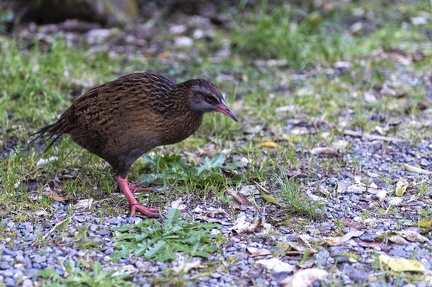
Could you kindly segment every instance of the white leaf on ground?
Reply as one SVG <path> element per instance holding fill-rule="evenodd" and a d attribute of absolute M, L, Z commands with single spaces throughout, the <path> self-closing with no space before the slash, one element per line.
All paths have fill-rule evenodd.
<path fill-rule="evenodd" d="M 315 281 L 320 281 L 326 278 L 329 274 L 327 271 L 315 268 L 310 268 L 312 269 L 307 269 L 299 271 L 293 275 L 289 277 L 288 277 L 281 281 L 281 285 L 285 287 L 311 287 Z"/>
<path fill-rule="evenodd" d="M 184 210 L 188 207 L 184 204 L 182 204 L 182 198 L 180 198 L 176 200 L 171 203 L 171 207 L 175 209 Z"/>
<path fill-rule="evenodd" d="M 402 237 L 398 235 L 393 235 L 388 237 L 388 240 L 399 245 L 404 245 L 408 244 L 408 241 L 407 241 Z"/>
<path fill-rule="evenodd" d="M 73 206 L 74 210 L 84 210 L 92 208 L 93 198 L 88 198 L 90 199 L 86 199 L 80 200 Z"/>
<path fill-rule="evenodd" d="M 312 194 L 313 193 L 309 190 L 306 190 L 306 193 L 310 199 L 321 204 L 327 204 L 328 202 L 328 200 L 326 198 L 322 197 Z"/>
<path fill-rule="evenodd" d="M 430 171 L 428 171 L 424 169 L 417 167 L 406 164 L 404 164 L 405 169 L 409 172 L 424 174 L 432 174 L 432 172 Z"/>
<path fill-rule="evenodd" d="M 340 237 L 323 237 L 322 240 L 328 245 L 333 246 L 337 246 L 342 244 L 346 242 L 352 238 L 353 237 L 357 237 L 363 234 L 365 232 L 356 230 L 354 231 L 348 232 L 348 233 Z"/>
<path fill-rule="evenodd" d="M 259 248 L 251 247 L 247 247 L 248 252 L 250 253 L 251 257 L 264 256 L 270 255 L 272 254 L 270 250 L 263 248 L 257 249 Z"/>
<path fill-rule="evenodd" d="M 271 228 L 271 224 L 265 223 L 264 217 L 255 218 L 255 219 L 253 223 L 246 221 L 246 215 L 242 212 L 238 217 L 233 227 L 229 229 L 232 230 L 236 232 L 237 233 L 241 233 L 245 232 L 248 233 L 255 232 L 259 232 L 264 235 L 264 234 L 268 234 Z"/>
<path fill-rule="evenodd" d="M 399 272 L 409 271 L 414 272 L 424 272 L 425 268 L 420 262 L 416 260 L 412 260 L 408 259 L 391 257 L 386 255 L 380 255 L 379 257 L 379 261 L 387 266 L 394 271 Z"/>
<path fill-rule="evenodd" d="M 171 269 L 176 273 L 177 274 L 178 274 L 183 271 L 185 274 L 191 269 L 200 267 L 201 263 L 201 258 L 198 258 L 190 262 L 185 263 L 184 261 L 185 261 L 183 257 L 179 256 L 176 263 L 179 264 Z"/>
<path fill-rule="evenodd" d="M 292 272 L 295 268 L 295 266 L 284 262 L 276 258 L 272 258 L 270 259 L 263 259 L 256 261 L 255 265 L 261 266 L 274 272 Z"/>
<path fill-rule="evenodd" d="M 313 244 L 318 244 L 320 241 L 320 239 L 315 238 L 307 234 L 302 234 L 298 236 L 308 247 L 312 249 L 311 244 L 310 246 L 310 242 L 315 243 Z"/>
<path fill-rule="evenodd" d="M 376 193 L 377 198 L 381 201 L 384 200 L 387 194 L 387 191 L 383 189 L 379 189 Z"/>
<path fill-rule="evenodd" d="M 38 160 L 37 165 L 38 168 L 44 166 L 50 162 L 58 160 L 58 157 L 54 156 L 51 157 L 47 159 L 42 159 L 42 158 Z"/>
<path fill-rule="evenodd" d="M 403 201 L 404 200 L 400 197 L 392 197 L 387 199 L 388 204 L 396 206 L 399 206 Z"/>
<path fill-rule="evenodd" d="M 332 147 L 338 150 L 343 150 L 347 149 L 347 148 L 349 144 L 349 142 L 345 140 L 336 140 L 332 145 Z"/>
<path fill-rule="evenodd" d="M 407 230 L 403 231 L 397 231 L 396 234 L 397 234 L 408 240 L 412 242 L 428 242 L 429 240 L 428 238 L 422 235 L 415 231 L 411 230 Z"/>

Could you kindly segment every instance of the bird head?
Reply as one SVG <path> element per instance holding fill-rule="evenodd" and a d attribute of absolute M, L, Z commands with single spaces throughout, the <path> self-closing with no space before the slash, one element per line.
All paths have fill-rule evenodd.
<path fill-rule="evenodd" d="M 191 109 L 199 113 L 212 112 L 216 111 L 221 113 L 238 122 L 237 116 L 228 107 L 225 102 L 222 94 L 218 87 L 208 81 L 199 79 L 193 79 L 182 84 L 187 84 L 190 94 L 190 103 Z"/>

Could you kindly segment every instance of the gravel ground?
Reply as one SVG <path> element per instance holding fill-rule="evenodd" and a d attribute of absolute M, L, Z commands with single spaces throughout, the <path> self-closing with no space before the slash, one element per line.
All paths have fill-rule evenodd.
<path fill-rule="evenodd" d="M 311 286 L 432 286 L 432 267 L 431 228 L 419 228 L 416 223 L 420 220 L 428 220 L 422 214 L 432 204 L 432 176 L 407 171 L 403 164 L 420 167 L 425 170 L 432 171 L 432 143 L 423 141 L 411 146 L 405 143 L 348 136 L 339 139 L 353 144 L 336 159 L 314 156 L 317 163 L 309 172 L 310 177 L 302 179 L 304 191 L 317 197 L 325 202 L 323 216 L 313 220 L 296 216 L 282 224 L 277 222 L 279 207 L 264 203 L 255 185 L 243 186 L 240 191 L 267 209 L 245 208 L 241 207 L 236 214 L 227 211 L 211 219 L 224 223 L 222 233 L 226 239 L 217 254 L 186 274 L 187 286 L 278 286 L 283 279 L 293 274 L 292 266 L 303 269 L 314 267 L 328 271 L 330 275 L 321 282 L 316 282 Z M 79 269 L 79 260 L 101 262 L 104 270 L 120 270 L 133 275 L 131 281 L 137 286 L 149 286 L 152 278 L 165 277 L 165 269 L 174 267 L 173 263 L 153 262 L 134 256 L 114 262 L 108 257 L 114 252 L 112 228 L 141 221 L 140 217 L 129 217 L 125 214 L 114 217 L 104 216 L 99 205 L 95 203 L 95 210 L 74 209 L 73 205 L 54 202 L 50 211 L 44 211 L 38 214 L 39 222 L 15 222 L 12 215 L 4 215 L 0 222 L 4 227 L 3 239 L 0 243 L 0 282 L 7 286 L 34 286 L 40 284 L 37 277 L 39 270 L 53 267 L 63 276 L 66 264 Z M 382 254 L 402 258 L 418 260 L 425 267 L 424 280 L 420 281 L 397 274 L 390 276 L 380 268 L 377 257 Z M 116 46 L 116 41 L 95 43 L 95 50 L 106 49 L 107 45 L 119 53 L 136 52 L 139 47 L 146 46 L 157 30 L 145 28 L 142 32 L 139 26 L 136 32 L 138 36 L 130 35 L 128 43 Z M 182 210 L 182 218 L 194 217 L 209 220 L 208 211 L 221 206 L 196 206 L 186 201 L 187 208 Z M 199 27 L 193 30 L 195 35 L 210 35 L 215 28 L 208 19 L 196 16 L 185 21 Z M 99 238 L 100 248 L 85 249 L 72 239 L 80 233 L 90 238 Z M 395 197 L 393 190 L 400 177 L 418 186 L 409 188 L 402 197 Z M 237 229 L 241 217 L 250 223 L 260 220 L 251 233 Z M 262 260 L 277 258 L 290 265 L 277 264 L 281 269 L 275 269 L 263 267 Z M 188 46 L 194 37 L 186 39 L 179 37 L 172 44 L 179 46 Z M 67 33 L 65 38 L 75 42 L 80 36 L 74 33 Z M 334 164 L 327 170 L 323 170 L 320 163 L 331 160 Z M 157 52 L 162 44 L 152 41 L 150 50 Z M 418 187 L 423 184 L 429 188 L 421 196 Z M 171 30 L 185 29 L 190 27 L 173 24 Z M 299 152 L 299 156 L 310 162 L 311 155 Z M 41 27 L 40 38 L 50 40 Z M 341 234 L 347 235 L 344 240 L 334 243 Z M 43 237 L 46 245 L 40 246 L 37 239 Z M 118 208 L 120 213 L 126 210 L 126 206 Z M 93 33 L 106 33 L 102 29 Z M 179 52 L 177 60 L 185 54 Z M 294 127 L 287 126 L 288 131 Z"/>
<path fill-rule="evenodd" d="M 255 256 L 256 249 L 265 249 L 286 255 L 280 257 L 283 262 L 296 266 L 313 266 L 329 271 L 330 275 L 321 284 L 333 286 L 351 285 L 382 286 L 385 282 L 377 273 L 377 256 L 381 254 L 402 258 L 415 259 L 424 265 L 428 280 L 407 285 L 403 277 L 387 278 L 388 286 L 431 286 L 432 255 L 430 241 L 432 231 L 415 227 L 420 217 L 419 212 L 431 204 L 432 194 L 429 190 L 420 198 L 409 190 L 401 197 L 402 201 L 392 207 L 388 213 L 382 214 L 378 211 L 390 208 L 391 197 L 380 197 L 376 190 L 388 190 L 392 187 L 381 178 L 388 178 L 390 182 L 400 177 L 417 182 L 424 181 L 431 187 L 431 177 L 410 173 L 399 167 L 403 164 L 414 164 L 420 161 L 431 167 L 432 146 L 423 144 L 413 147 L 402 144 L 385 146 L 380 142 L 362 142 L 359 138 L 346 138 L 355 143 L 345 157 L 349 163 L 355 154 L 364 158 L 360 174 L 371 179 L 376 187 L 366 191 L 347 167 L 339 174 L 328 178 L 320 175 L 314 178 L 318 181 L 323 179 L 322 189 L 336 191 L 327 196 L 324 217 L 304 225 L 300 228 L 264 224 L 269 228 L 269 232 L 242 232 L 235 228 L 237 218 L 244 216 L 247 222 L 253 222 L 255 218 L 263 217 L 268 222 L 278 208 L 271 208 L 264 212 L 248 209 L 239 213 L 235 218 L 228 214 L 216 218 L 225 223 L 222 233 L 227 238 L 220 252 L 203 265 L 224 262 L 216 270 L 207 275 L 199 269 L 189 271 L 190 286 L 276 286 L 293 271 L 271 271 L 258 264 L 258 260 L 273 258 L 271 254 Z M 5 228 L 6 239 L 0 242 L 0 280 L 7 286 L 33 286 L 38 271 L 47 268 L 54 268 L 62 275 L 65 271 L 63 267 L 66 263 L 76 268 L 79 260 L 102 262 L 104 270 L 123 270 L 133 275 L 132 282 L 139 286 L 149 286 L 149 278 L 164 277 L 164 269 L 173 267 L 172 263 L 151 262 L 134 256 L 114 262 L 110 261 L 109 255 L 114 252 L 111 228 L 141 221 L 140 217 L 129 217 L 125 215 L 114 217 L 99 216 L 97 211 L 68 210 L 72 207 L 55 201 L 52 205 L 53 211 L 43 216 L 39 223 L 29 222 L 17 223 L 7 216 L 0 221 Z M 71 238 L 84 228 L 88 238 L 100 238 L 101 248 L 87 250 L 77 246 Z M 325 238 L 334 236 L 340 228 L 344 234 L 359 232 L 341 245 L 329 246 Z M 399 231 L 422 233 L 426 241 L 405 236 L 406 240 L 398 244 L 389 239 L 391 234 Z M 198 216 L 204 207 L 189 206 L 182 213 L 183 217 Z M 47 246 L 32 244 L 40 236 L 47 236 L 42 242 L 48 242 Z M 306 249 L 309 254 L 307 261 L 302 260 Z M 254 196 L 254 189 L 249 187 L 249 196 Z M 283 251 L 283 246 L 288 245 L 293 248 Z M 365 217 L 365 211 L 370 211 L 370 215 Z M 63 221 L 66 227 L 59 228 Z M 263 200 L 255 195 L 257 201 Z M 303 222 L 308 219 L 297 218 Z"/>

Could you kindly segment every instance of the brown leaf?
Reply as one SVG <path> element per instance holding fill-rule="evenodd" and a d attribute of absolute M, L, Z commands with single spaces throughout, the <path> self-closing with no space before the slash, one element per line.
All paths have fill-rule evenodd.
<path fill-rule="evenodd" d="M 228 189 L 226 192 L 230 195 L 241 205 L 248 207 L 252 207 L 253 205 L 248 198 L 244 195 L 235 191 L 233 190 L 235 189 Z"/>
<path fill-rule="evenodd" d="M 223 167 L 222 166 L 221 170 L 225 177 L 231 178 L 232 177 L 238 174 L 238 172 L 232 169 Z"/>
<path fill-rule="evenodd" d="M 227 212 L 225 210 L 221 209 L 216 209 L 218 210 L 213 210 L 207 213 L 206 215 L 209 217 L 214 218 L 218 215 L 222 215 L 223 217 L 227 217 L 229 216 Z"/>
<path fill-rule="evenodd" d="M 60 202 L 70 200 L 66 197 L 65 197 L 51 193 L 47 192 L 43 192 L 43 195 L 49 198 L 54 200 L 55 201 Z"/>
<path fill-rule="evenodd" d="M 290 170 L 287 172 L 287 176 L 290 178 L 306 178 L 307 176 L 307 174 L 302 172 L 298 170 Z"/>
<path fill-rule="evenodd" d="M 316 147 L 311 150 L 310 153 L 313 154 L 320 156 L 334 157 L 338 157 L 339 156 L 339 152 L 335 149 L 330 147 Z"/>

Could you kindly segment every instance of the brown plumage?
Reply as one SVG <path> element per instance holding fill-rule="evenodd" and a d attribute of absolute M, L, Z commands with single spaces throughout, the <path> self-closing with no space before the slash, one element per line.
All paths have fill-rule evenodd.
<path fill-rule="evenodd" d="M 63 134 L 69 134 L 76 143 L 91 152 L 106 160 L 113 168 L 116 175 L 118 185 L 129 201 L 131 216 L 137 210 L 148 216 L 158 216 L 158 210 L 153 208 L 147 208 L 139 204 L 132 194 L 130 190 L 148 190 L 148 188 L 141 188 L 127 183 L 127 175 L 132 164 L 145 153 L 158 146 L 172 144 L 182 141 L 194 133 L 203 121 L 203 113 L 217 111 L 237 121 L 237 117 L 225 104 L 220 90 L 213 83 L 200 79 L 193 79 L 177 85 L 172 79 L 153 73 L 133 73 L 91 89 L 76 100 L 63 114 L 58 121 L 39 130 L 37 138 L 47 136 L 46 140 L 53 138 L 47 149 Z"/>

